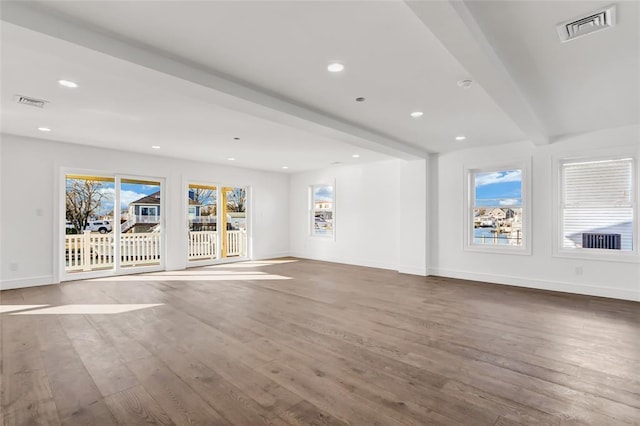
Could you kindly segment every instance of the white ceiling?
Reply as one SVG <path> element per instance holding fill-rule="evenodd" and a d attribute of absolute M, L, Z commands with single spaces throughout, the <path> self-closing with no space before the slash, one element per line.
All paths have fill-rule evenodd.
<path fill-rule="evenodd" d="M 496 1 L 468 2 L 468 6 L 494 48 L 500 55 L 544 123 L 552 137 L 627 125 L 638 124 L 640 113 L 640 1 L 617 1 L 618 23 L 615 27 L 565 43 L 560 43 L 554 27 L 560 22 L 584 16 L 610 5 L 611 0 L 603 1 L 553 1 L 543 8 L 538 1 L 520 1 L 516 2 Z"/>
<path fill-rule="evenodd" d="M 390 158 L 386 155 L 254 116 L 218 106 L 214 92 L 192 83 L 19 27 L 4 23 L 2 27 L 2 132 L 123 150 L 275 171 L 283 171 L 282 166 L 289 166 L 288 173 L 327 166 L 336 161 L 347 164 L 362 161 L 377 161 Z M 43 109 L 17 104 L 13 99 L 14 93 L 50 101 Z M 76 89 L 63 88 L 56 83 L 60 79 L 72 80 L 81 85 Z M 36 129 L 41 126 L 52 128 L 50 133 L 42 133 Z M 153 145 L 161 146 L 160 150 L 151 149 Z M 359 154 L 361 158 L 353 159 L 352 154 Z M 235 158 L 232 164 L 227 158 Z"/>
<path fill-rule="evenodd" d="M 3 3 L 2 19 L 19 26 L 4 24 L 2 32 L 2 131 L 32 136 L 39 124 L 56 128 L 47 138 L 147 152 L 151 144 L 163 146 L 157 154 L 220 162 L 233 155 L 238 165 L 275 171 L 288 164 L 290 172 L 327 166 L 331 162 L 374 161 L 390 157 L 413 158 L 436 152 L 531 139 L 536 143 L 547 143 L 560 135 L 638 123 L 638 2 L 621 2 L 618 27 L 565 44 L 558 41 L 555 24 L 598 8 L 600 1 L 518 1 L 418 2 L 386 1 L 277 2 L 167 1 L 112 2 L 93 1 Z M 11 103 L 14 92 L 53 101 L 43 112 Z M 73 91 L 56 86 L 54 81 L 64 77 L 77 80 L 81 87 Z M 335 59 L 347 67 L 342 74 L 329 74 L 325 66 Z M 469 90 L 458 89 L 456 81 L 470 77 L 476 82 Z M 408 114 L 416 109 L 425 113 L 421 119 L 412 119 Z M 453 140 L 460 133 L 468 137 L 463 143 Z M 367 97 L 367 102 L 355 103 L 357 96 Z M 363 156 L 357 160 L 350 155 L 357 152 Z"/>

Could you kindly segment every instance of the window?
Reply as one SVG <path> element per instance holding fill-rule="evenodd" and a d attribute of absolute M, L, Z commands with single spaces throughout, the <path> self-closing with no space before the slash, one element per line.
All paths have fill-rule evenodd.
<path fill-rule="evenodd" d="M 574 252 L 611 253 L 631 252 L 635 251 L 634 231 L 635 203 L 633 179 L 634 162 L 632 158 L 598 159 L 596 160 L 568 160 L 560 162 L 561 195 L 560 230 L 561 240 L 560 247 L 563 252 Z"/>
<path fill-rule="evenodd" d="M 467 193 L 467 241 L 466 248 L 471 250 L 529 254 L 528 202 L 526 198 L 528 194 L 527 166 L 524 162 L 510 167 L 494 167 L 478 169 L 467 169 L 468 184 Z"/>
<path fill-rule="evenodd" d="M 330 185 L 315 185 L 310 188 L 311 196 L 310 216 L 311 228 L 311 236 L 321 236 L 332 237 L 334 234 L 334 188 Z"/>

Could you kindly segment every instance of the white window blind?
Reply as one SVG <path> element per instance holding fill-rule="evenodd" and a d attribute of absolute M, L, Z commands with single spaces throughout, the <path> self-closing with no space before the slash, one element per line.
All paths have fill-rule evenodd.
<path fill-rule="evenodd" d="M 565 162 L 561 166 L 562 188 L 562 216 L 563 248 L 594 248 L 632 251 L 634 246 L 633 229 L 634 212 L 633 185 L 633 159 L 627 158 L 602 161 Z"/>

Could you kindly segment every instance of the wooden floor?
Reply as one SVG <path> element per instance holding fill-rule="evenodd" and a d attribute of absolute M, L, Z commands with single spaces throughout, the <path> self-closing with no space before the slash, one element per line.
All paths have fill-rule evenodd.
<path fill-rule="evenodd" d="M 1 305 L 75 305 L 76 314 L 36 314 L 39 308 L 29 309 L 30 315 L 2 313 L 2 411 L 5 425 L 110 424 L 310 425 L 449 425 L 586 424 L 602 426 L 640 423 L 640 304 L 433 277 L 426 278 L 373 269 L 303 260 L 271 265 L 239 264 L 8 291 L 0 293 Z M 97 304 L 161 304 L 120 313 L 96 314 Z"/>

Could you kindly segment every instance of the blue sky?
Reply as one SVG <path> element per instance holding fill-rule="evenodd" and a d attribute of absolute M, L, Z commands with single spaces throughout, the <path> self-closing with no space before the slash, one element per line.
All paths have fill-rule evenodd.
<path fill-rule="evenodd" d="M 120 192 L 121 202 L 121 209 L 127 209 L 130 203 L 160 190 L 160 186 L 136 183 L 122 183 Z M 98 216 L 102 216 L 110 213 L 113 209 L 115 190 L 115 182 L 101 181 L 101 191 L 104 195 Z"/>
<path fill-rule="evenodd" d="M 520 206 L 522 203 L 522 170 L 510 170 L 491 172 L 479 172 L 475 174 L 475 205 L 498 207 Z"/>
<path fill-rule="evenodd" d="M 333 187 L 331 186 L 318 186 L 314 188 L 314 200 L 317 201 L 332 201 L 333 193 Z"/>

